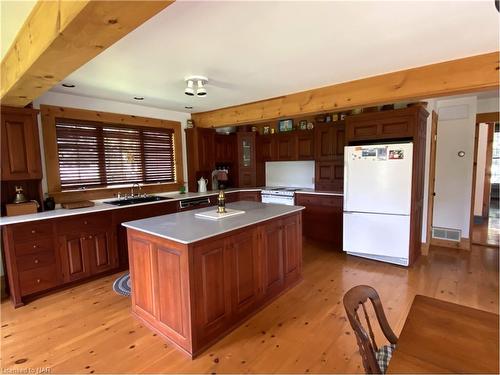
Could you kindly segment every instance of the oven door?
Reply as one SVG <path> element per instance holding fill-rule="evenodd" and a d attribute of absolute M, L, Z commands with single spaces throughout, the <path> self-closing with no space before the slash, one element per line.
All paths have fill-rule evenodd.
<path fill-rule="evenodd" d="M 294 197 L 292 196 L 283 196 L 268 194 L 263 194 L 261 195 L 262 203 L 264 203 L 283 204 L 284 205 L 294 205 Z"/>

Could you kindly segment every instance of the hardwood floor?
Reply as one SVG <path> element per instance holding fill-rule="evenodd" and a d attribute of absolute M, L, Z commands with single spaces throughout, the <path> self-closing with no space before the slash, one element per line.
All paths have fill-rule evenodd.
<path fill-rule="evenodd" d="M 421 294 L 497 313 L 499 309 L 499 266 L 498 249 L 474 246 L 471 252 L 444 248 L 431 248 L 428 257 L 421 257 L 415 266 L 409 269 L 336 253 L 323 246 L 305 242 L 304 255 L 304 281 L 256 315 L 196 359 L 191 360 L 134 320 L 129 313 L 130 303 L 128 298 L 117 295 L 110 288 L 117 274 L 44 297 L 16 310 L 6 300 L 1 303 L 1 365 L 3 372 L 31 368 L 49 368 L 52 373 L 138 373 L 142 372 L 209 373 L 336 373 L 363 372 L 354 336 L 346 319 L 341 301 L 344 292 L 354 285 L 367 284 L 375 287 L 379 292 L 390 323 L 396 333 L 400 332 L 415 294 Z"/>

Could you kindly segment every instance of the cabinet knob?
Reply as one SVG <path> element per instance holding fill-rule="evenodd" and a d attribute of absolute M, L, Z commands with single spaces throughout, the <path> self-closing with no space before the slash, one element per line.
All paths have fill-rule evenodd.
<path fill-rule="evenodd" d="M 85 240 L 86 238 L 87 237 L 82 237 L 82 240 Z"/>
<path fill-rule="evenodd" d="M 36 230 L 32 229 L 34 230 L 31 230 L 31 233 L 34 234 L 36 233 Z"/>
<path fill-rule="evenodd" d="M 88 221 L 86 220 L 84 220 L 84 224 L 87 225 L 88 223 Z"/>
<path fill-rule="evenodd" d="M 39 284 L 41 281 L 41 279 L 37 279 L 36 282 Z"/>
<path fill-rule="evenodd" d="M 87 238 L 92 239 L 93 238 L 92 235 L 88 235 L 90 236 Z"/>
<path fill-rule="evenodd" d="M 38 259 L 34 259 L 34 263 L 37 264 L 39 263 L 39 260 Z"/>
<path fill-rule="evenodd" d="M 35 244 L 33 246 L 34 250 L 35 249 L 39 247 L 39 245 Z"/>

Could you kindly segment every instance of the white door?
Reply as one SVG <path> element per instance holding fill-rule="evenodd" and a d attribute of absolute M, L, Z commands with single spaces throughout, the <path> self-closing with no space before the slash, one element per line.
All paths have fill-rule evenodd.
<path fill-rule="evenodd" d="M 344 211 L 355 212 L 384 213 L 410 215 L 411 193 L 413 143 L 404 143 L 402 144 L 385 144 L 361 146 L 353 146 L 345 147 L 344 192 Z"/>
<path fill-rule="evenodd" d="M 348 213 L 344 213 L 343 232 L 343 250 L 347 252 L 370 255 L 400 258 L 409 258 L 410 217 L 405 215 L 370 214 L 358 213 Z"/>

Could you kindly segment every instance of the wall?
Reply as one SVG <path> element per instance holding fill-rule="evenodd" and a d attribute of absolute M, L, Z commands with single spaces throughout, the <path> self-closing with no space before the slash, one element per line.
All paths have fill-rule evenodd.
<path fill-rule="evenodd" d="M 469 238 L 472 179 L 475 124 L 477 101 L 475 95 L 458 99 L 438 100 L 436 106 L 439 118 L 436 151 L 436 180 L 435 189 L 436 193 L 433 216 L 433 226 L 457 229 L 461 229 L 463 238 Z M 465 151 L 465 156 L 461 158 L 457 155 L 459 151 Z"/>
<path fill-rule="evenodd" d="M 484 189 L 485 176 L 486 158 L 487 145 L 488 129 L 488 124 L 483 123 L 478 125 L 479 127 L 478 141 L 477 156 L 476 177 L 474 207 L 474 216 L 482 216 L 482 212 Z"/>
<path fill-rule="evenodd" d="M 499 112 L 500 105 L 498 96 L 495 98 L 479 99 L 477 102 L 477 113 L 484 113 Z"/>
<path fill-rule="evenodd" d="M 49 91 L 34 101 L 34 107 L 39 108 L 41 104 L 76 108 L 83 109 L 132 115 L 162 119 L 180 121 L 183 129 L 186 127 L 186 120 L 191 118 L 189 113 L 174 111 L 142 105 L 118 102 L 109 100 L 57 93 Z M 184 180 L 187 181 L 187 158 L 185 133 L 183 130 L 182 135 L 182 151 Z M 46 169 L 44 157 L 42 157 L 42 164 L 44 177 L 42 184 L 44 192 L 47 192 Z M 40 117 L 39 120 L 41 152 L 44 155 L 43 143 Z"/>

